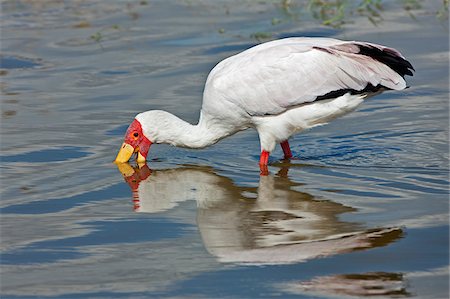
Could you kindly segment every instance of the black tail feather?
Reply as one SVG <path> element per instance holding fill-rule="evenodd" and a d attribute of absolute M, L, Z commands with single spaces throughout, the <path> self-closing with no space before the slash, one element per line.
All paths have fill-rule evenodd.
<path fill-rule="evenodd" d="M 395 52 L 388 48 L 382 49 L 377 48 L 370 45 L 364 45 L 358 44 L 359 49 L 360 49 L 359 53 L 370 57 L 388 66 L 393 70 L 403 77 L 406 75 L 413 76 L 412 72 L 414 69 L 410 62 L 405 59 L 401 57 Z"/>

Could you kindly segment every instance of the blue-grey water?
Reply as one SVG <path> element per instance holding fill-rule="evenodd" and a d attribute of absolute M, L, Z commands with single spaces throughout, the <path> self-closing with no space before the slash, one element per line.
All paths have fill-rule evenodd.
<path fill-rule="evenodd" d="M 366 297 L 389 298 L 449 298 L 449 24 L 443 1 L 381 1 L 384 7 L 347 10 L 345 17 L 332 22 L 340 27 L 326 26 L 327 11 L 321 11 L 316 1 L 18 1 L 1 1 L 1 198 L 0 202 L 1 244 L 0 298 L 351 298 Z M 268 176 L 259 176 L 259 143 L 257 134 L 250 130 L 236 134 L 205 150 L 189 150 L 154 144 L 147 165 L 112 164 L 128 125 L 136 113 L 152 109 L 165 109 L 195 124 L 199 115 L 203 85 L 208 73 L 217 62 L 262 41 L 289 36 L 322 36 L 375 42 L 399 49 L 417 69 L 413 78 L 408 78 L 409 88 L 403 91 L 392 91 L 367 100 L 357 111 L 330 124 L 294 137 L 290 142 L 295 158 L 290 162 L 282 161 L 280 148 L 271 157 Z"/>

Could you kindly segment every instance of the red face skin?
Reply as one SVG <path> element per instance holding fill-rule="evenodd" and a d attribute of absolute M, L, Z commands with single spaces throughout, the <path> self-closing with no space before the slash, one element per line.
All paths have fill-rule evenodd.
<path fill-rule="evenodd" d="M 153 143 L 143 134 L 142 127 L 139 121 L 135 119 L 129 126 L 125 135 L 124 142 L 127 143 L 133 147 L 135 152 L 139 152 L 146 159 L 151 145 Z"/>
<path fill-rule="evenodd" d="M 151 175 L 151 171 L 146 164 L 141 168 L 134 168 L 134 173 L 128 177 L 124 177 L 125 180 L 129 185 L 132 191 L 133 197 L 133 207 L 135 211 L 138 211 L 140 207 L 140 201 L 138 193 L 139 186 L 140 182 L 144 181 L 145 180 Z"/>
<path fill-rule="evenodd" d="M 146 164 L 141 168 L 134 168 L 134 173 L 128 177 L 124 177 L 125 180 L 129 185 L 132 191 L 138 191 L 139 186 L 140 182 L 145 180 L 151 175 L 151 171 Z"/>

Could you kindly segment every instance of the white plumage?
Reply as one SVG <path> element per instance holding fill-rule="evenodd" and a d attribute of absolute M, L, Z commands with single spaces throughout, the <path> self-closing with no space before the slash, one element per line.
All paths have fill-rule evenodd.
<path fill-rule="evenodd" d="M 261 146 L 261 165 L 267 165 L 268 156 L 277 143 L 282 143 L 285 157 L 289 158 L 291 154 L 287 141 L 290 136 L 309 128 L 326 123 L 355 109 L 367 97 L 389 89 L 398 90 L 406 88 L 405 75 L 412 75 L 413 67 L 397 50 L 370 43 L 360 42 L 351 42 L 328 38 L 288 38 L 261 44 L 226 59 L 217 64 L 209 74 L 205 85 L 202 108 L 199 123 L 192 125 L 164 111 L 148 111 L 135 116 L 142 128 L 142 133 L 152 143 L 168 143 L 176 146 L 200 148 L 210 145 L 227 136 L 248 128 L 255 128 L 259 134 Z M 124 139 L 126 144 L 128 135 L 136 131 L 136 126 L 132 124 Z"/>
<path fill-rule="evenodd" d="M 228 58 L 219 63 L 209 74 L 205 87 L 203 108 L 206 112 L 211 104 L 213 110 L 218 102 L 229 101 L 241 108 L 251 115 L 269 115 L 279 114 L 294 106 L 313 101 L 319 96 L 325 95 L 329 92 L 343 89 L 362 90 L 369 84 L 376 86 L 380 84 L 388 88 L 399 90 L 406 87 L 406 83 L 402 77 L 387 65 L 368 56 L 360 55 L 358 45 L 369 46 L 382 50 L 387 48 L 372 44 L 353 42 L 344 42 L 336 39 L 320 38 L 290 38 L 265 43 Z M 388 49 L 394 53 L 402 57 L 396 50 Z"/>

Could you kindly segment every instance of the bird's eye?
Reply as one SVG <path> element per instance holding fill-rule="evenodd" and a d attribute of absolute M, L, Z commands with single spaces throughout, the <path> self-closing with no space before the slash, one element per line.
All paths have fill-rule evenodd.
<path fill-rule="evenodd" d="M 133 136 L 137 138 L 139 135 L 140 134 L 136 132 L 132 134 L 134 135 Z"/>

